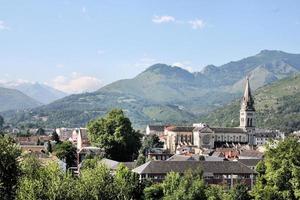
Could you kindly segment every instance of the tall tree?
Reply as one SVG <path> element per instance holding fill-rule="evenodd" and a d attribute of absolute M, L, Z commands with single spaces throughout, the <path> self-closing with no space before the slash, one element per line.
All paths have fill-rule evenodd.
<path fill-rule="evenodd" d="M 1 198 L 8 200 L 14 199 L 15 194 L 17 185 L 18 179 L 20 175 L 20 170 L 18 161 L 18 157 L 21 155 L 21 151 L 19 147 L 12 138 L 6 135 L 0 134 L 0 194 Z"/>
<path fill-rule="evenodd" d="M 121 161 L 132 161 L 138 155 L 138 151 L 141 146 L 141 134 L 133 129 L 130 120 L 124 115 L 123 110 L 115 109 L 110 112 L 104 117 L 90 122 L 88 125 L 88 132 L 90 140 L 94 145 L 98 146 L 105 150 L 106 156 L 114 160 Z"/>
<path fill-rule="evenodd" d="M 68 169 L 76 164 L 76 160 L 77 156 L 76 147 L 73 146 L 71 142 L 67 141 L 55 145 L 54 150 L 55 155 L 60 159 L 65 161 L 67 166 Z"/>
<path fill-rule="evenodd" d="M 121 164 L 117 169 L 115 174 L 114 176 L 114 180 L 115 188 L 117 192 L 117 199 L 124 199 L 122 200 L 131 199 L 141 199 L 141 198 L 143 194 L 143 185 L 139 180 L 139 176 L 128 169 L 128 168 Z"/>
<path fill-rule="evenodd" d="M 19 186 L 17 194 L 17 200 L 38 200 L 42 199 L 69 200 L 74 200 L 79 199 L 79 191 L 77 186 L 78 184 L 77 180 L 69 173 L 63 172 L 59 167 L 57 163 L 51 162 L 46 165 L 41 165 L 38 159 L 34 157 L 27 157 L 22 162 L 22 169 L 23 175 L 19 183 Z"/>
<path fill-rule="evenodd" d="M 288 138 L 278 143 L 275 142 L 269 145 L 265 154 L 264 160 L 259 163 L 256 169 L 259 174 L 255 187 L 252 193 L 256 200 L 262 200 L 280 199 L 285 200 L 293 200 L 300 199 L 300 144 L 297 139 L 292 138 Z"/>

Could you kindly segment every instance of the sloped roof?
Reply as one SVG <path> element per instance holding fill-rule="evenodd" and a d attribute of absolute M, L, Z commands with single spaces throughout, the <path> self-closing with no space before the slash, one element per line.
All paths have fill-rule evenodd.
<path fill-rule="evenodd" d="M 164 130 L 164 126 L 162 125 L 148 125 L 148 126 L 151 132 L 152 131 L 163 132 Z"/>
<path fill-rule="evenodd" d="M 165 128 L 169 131 L 178 132 L 191 132 L 193 131 L 195 127 L 191 126 L 170 126 Z"/>
<path fill-rule="evenodd" d="M 263 153 L 259 152 L 260 151 L 250 150 L 244 150 L 240 152 L 239 157 L 250 157 L 257 158 L 261 158 L 263 157 Z"/>
<path fill-rule="evenodd" d="M 139 174 L 166 174 L 172 171 L 174 172 L 183 173 L 188 169 L 195 170 L 199 168 L 202 169 L 204 173 L 227 174 L 255 174 L 256 172 L 245 165 L 239 162 L 231 161 L 150 161 L 132 170 L 135 172 Z"/>
<path fill-rule="evenodd" d="M 176 154 L 167 159 L 167 161 L 194 161 L 198 160 L 196 158 L 191 156 L 181 155 Z"/>
<path fill-rule="evenodd" d="M 223 127 L 225 128 L 219 127 L 210 127 L 210 129 L 214 131 L 216 133 L 248 133 L 242 128 L 227 128 Z"/>
<path fill-rule="evenodd" d="M 247 166 L 255 166 L 259 163 L 258 162 L 262 160 L 263 159 L 239 159 L 238 161 L 242 163 Z"/>

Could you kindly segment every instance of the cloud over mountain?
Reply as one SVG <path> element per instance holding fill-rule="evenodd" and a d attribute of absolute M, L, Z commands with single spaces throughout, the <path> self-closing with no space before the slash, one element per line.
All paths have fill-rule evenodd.
<path fill-rule="evenodd" d="M 91 76 L 82 75 L 76 72 L 74 72 L 69 76 L 63 76 L 61 75 L 56 77 L 51 81 L 50 85 L 57 89 L 67 93 L 74 93 L 91 92 L 96 90 L 103 86 L 103 81 L 95 77 Z"/>

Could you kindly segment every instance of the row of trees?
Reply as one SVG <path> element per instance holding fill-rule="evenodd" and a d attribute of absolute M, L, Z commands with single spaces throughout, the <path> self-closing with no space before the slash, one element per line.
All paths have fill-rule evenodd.
<path fill-rule="evenodd" d="M 19 199 L 24 200 L 53 199 L 57 200 L 64 199 L 89 199 L 93 200 L 104 199 L 179 199 L 186 200 L 198 199 L 219 200 L 223 199 L 246 200 L 250 199 L 263 200 L 295 200 L 300 199 L 300 143 L 295 139 L 289 138 L 272 146 L 269 146 L 264 161 L 259 163 L 257 170 L 259 174 L 257 180 L 255 187 L 250 193 L 245 185 L 239 185 L 233 189 L 227 190 L 220 186 L 209 186 L 204 183 L 201 170 L 195 171 L 187 171 L 184 176 L 177 173 L 171 172 L 162 183 L 152 184 L 149 182 L 140 182 L 138 176 L 122 165 L 113 173 L 104 166 L 99 163 L 97 159 L 89 159 L 85 160 L 79 177 L 73 175 L 60 169 L 56 162 L 43 163 L 34 157 L 27 155 L 22 155 L 19 147 L 9 136 L 0 135 L 0 198 L 7 200 Z"/>

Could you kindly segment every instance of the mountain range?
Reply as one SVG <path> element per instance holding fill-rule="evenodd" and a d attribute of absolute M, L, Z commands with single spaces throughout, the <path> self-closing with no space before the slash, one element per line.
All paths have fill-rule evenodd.
<path fill-rule="evenodd" d="M 68 95 L 67 94 L 63 92 L 53 88 L 45 84 L 38 83 L 38 82 L 18 81 L 8 81 L 0 83 L 1 87 L 19 90 L 21 92 L 41 103 L 44 104 L 48 104 L 54 101 L 64 97 Z"/>
<path fill-rule="evenodd" d="M 0 112 L 10 110 L 22 110 L 40 106 L 42 104 L 34 99 L 17 90 L 0 87 Z"/>
<path fill-rule="evenodd" d="M 90 120 L 96 117 L 102 116 L 108 111 L 113 108 L 122 108 L 130 118 L 136 128 L 143 127 L 147 124 L 152 123 L 159 124 L 170 123 L 174 124 L 178 123 L 183 124 L 195 122 L 199 121 L 199 116 L 203 116 L 241 96 L 246 76 L 250 77 L 251 85 L 253 90 L 283 78 L 291 76 L 300 71 L 300 54 L 292 54 L 274 50 L 263 50 L 257 54 L 238 61 L 232 62 L 219 66 L 210 65 L 206 67 L 200 72 L 194 72 L 192 73 L 181 68 L 162 64 L 156 64 L 148 68 L 134 78 L 117 81 L 104 87 L 93 93 L 88 93 L 72 95 L 66 97 L 49 104 L 23 112 L 13 112 L 3 113 L 6 118 L 11 122 L 17 124 L 25 124 L 32 123 L 39 126 L 83 126 Z"/>
<path fill-rule="evenodd" d="M 256 113 L 256 117 L 257 121 L 256 126 L 260 128 L 271 128 L 288 132 L 289 133 L 300 129 L 300 73 L 287 78 L 279 80 L 271 84 L 269 84 L 256 90 L 254 97 Z M 214 126 L 229 127 L 234 127 L 239 125 L 239 111 L 240 109 L 241 97 L 225 106 L 214 111 L 207 115 L 200 118 L 200 121 L 209 123 L 209 124 Z"/>

